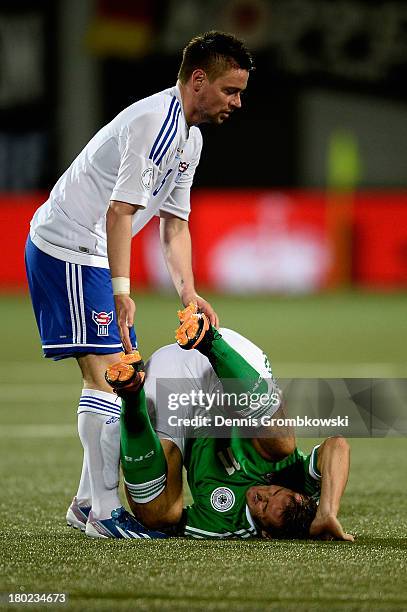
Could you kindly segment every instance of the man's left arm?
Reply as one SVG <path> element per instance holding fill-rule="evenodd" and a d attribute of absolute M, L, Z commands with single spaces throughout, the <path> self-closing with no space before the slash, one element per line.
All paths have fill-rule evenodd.
<path fill-rule="evenodd" d="M 219 325 L 218 317 L 211 305 L 205 299 L 198 295 L 195 289 L 193 272 L 192 267 L 192 249 L 188 221 L 161 210 L 160 215 L 160 234 L 163 251 L 168 269 L 176 289 L 184 306 L 187 306 L 191 301 L 197 302 L 198 306 L 208 317 L 212 325 L 216 327 Z"/>
<path fill-rule="evenodd" d="M 340 503 L 348 479 L 350 463 L 350 451 L 348 442 L 343 437 L 331 437 L 324 441 L 318 449 L 318 455 L 317 468 L 321 475 L 321 492 L 320 501 L 316 515 L 310 527 L 310 536 L 325 539 L 334 539 L 350 541 L 354 541 L 354 537 L 344 531 L 337 517 L 339 511 Z"/>

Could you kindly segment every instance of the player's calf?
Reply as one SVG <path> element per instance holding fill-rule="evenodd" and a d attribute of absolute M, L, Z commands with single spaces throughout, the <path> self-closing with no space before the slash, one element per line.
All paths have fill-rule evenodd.
<path fill-rule="evenodd" d="M 167 465 L 167 477 L 164 489 L 159 494 L 149 501 L 141 500 L 138 501 L 132 496 L 128 487 L 125 482 L 125 488 L 129 504 L 132 511 L 138 520 L 151 529 L 165 529 L 178 524 L 182 516 L 183 507 L 182 456 L 178 447 L 170 440 L 163 439 L 161 442 Z"/>
<path fill-rule="evenodd" d="M 121 398 L 120 426 L 121 432 L 121 462 L 127 494 L 134 504 L 147 504 L 161 495 L 165 489 L 167 468 L 166 462 L 160 441 L 151 424 L 147 408 L 146 397 L 143 387 L 145 376 L 144 365 L 139 353 L 135 352 L 128 355 L 123 355 L 119 362 L 108 368 L 106 372 L 106 380 Z"/>

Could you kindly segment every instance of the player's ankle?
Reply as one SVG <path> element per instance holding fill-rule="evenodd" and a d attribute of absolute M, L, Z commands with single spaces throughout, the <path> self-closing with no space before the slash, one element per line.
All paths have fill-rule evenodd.
<path fill-rule="evenodd" d="M 208 356 L 212 348 L 213 341 L 217 338 L 221 336 L 217 330 L 210 324 L 209 327 L 202 338 L 199 342 L 195 347 L 202 355 Z"/>

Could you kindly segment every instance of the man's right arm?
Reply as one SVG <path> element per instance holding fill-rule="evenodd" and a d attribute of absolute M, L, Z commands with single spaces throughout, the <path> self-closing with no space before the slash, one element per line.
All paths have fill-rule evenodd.
<path fill-rule="evenodd" d="M 116 308 L 119 328 L 125 351 L 129 353 L 132 349 L 130 341 L 129 328 L 134 322 L 135 305 L 130 296 L 129 284 L 130 274 L 130 262 L 132 227 L 132 218 L 136 211 L 147 207 L 151 194 L 152 186 L 155 181 L 158 169 L 150 158 L 151 148 L 161 128 L 167 110 L 161 106 L 159 110 L 153 109 L 146 115 L 123 126 L 120 132 L 118 140 L 118 151 L 120 155 L 120 164 L 115 185 L 113 189 L 110 204 L 106 216 L 106 227 L 108 256 L 112 279 L 120 278 L 118 290 L 114 288 Z"/>
<path fill-rule="evenodd" d="M 130 262 L 132 231 L 132 220 L 134 213 L 138 210 L 137 206 L 123 202 L 111 201 L 106 217 L 107 246 L 109 263 L 112 279 L 117 278 L 123 278 L 130 279 Z M 134 323 L 135 305 L 130 296 L 130 287 L 118 292 L 114 290 L 118 325 L 125 352 L 128 353 L 132 350 L 129 333 L 129 329 Z"/>
<path fill-rule="evenodd" d="M 349 445 L 345 439 L 339 436 L 329 438 L 319 447 L 317 467 L 321 475 L 321 492 L 320 501 L 316 515 L 310 527 L 310 536 L 325 539 L 334 539 L 350 541 L 354 541 L 354 537 L 344 531 L 337 517 L 339 511 L 340 501 L 344 492 L 348 478 L 350 463 L 350 452 Z"/>

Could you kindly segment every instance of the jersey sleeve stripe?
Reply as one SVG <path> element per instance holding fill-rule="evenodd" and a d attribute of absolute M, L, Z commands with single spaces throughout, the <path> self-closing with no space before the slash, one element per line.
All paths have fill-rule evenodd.
<path fill-rule="evenodd" d="M 235 531 L 234 530 L 234 534 L 239 535 L 241 534 L 254 533 L 256 532 L 256 529 L 252 527 L 247 528 L 246 530 L 246 528 Z"/>
<path fill-rule="evenodd" d="M 178 105 L 179 108 L 179 103 L 174 95 L 171 101 L 169 109 L 166 118 L 154 143 L 149 155 L 149 159 L 154 159 L 154 157 L 157 153 L 156 149 L 159 144 L 161 138 L 171 118 L 174 117 L 174 109 L 175 111 Z M 164 139 L 165 142 L 166 135 L 165 134 Z M 167 132 L 168 135 L 168 129 Z"/>
<path fill-rule="evenodd" d="M 178 127 L 178 123 L 181 110 L 179 107 L 176 113 L 175 124 L 175 125 L 169 139 L 168 138 L 167 143 L 160 156 L 158 160 L 156 159 L 154 160 L 157 165 L 159 165 L 161 161 L 171 144 L 174 139 L 177 132 Z"/>
<path fill-rule="evenodd" d="M 232 532 L 227 532 L 221 533 L 208 531 L 187 525 L 185 527 L 185 531 L 189 531 L 195 533 L 201 534 L 212 537 L 229 537 L 233 535 Z"/>
<path fill-rule="evenodd" d="M 155 141 L 149 155 L 149 159 L 153 159 L 152 158 L 155 152 L 156 147 L 157 147 L 161 137 L 170 119 L 172 112 L 176 99 L 174 96 L 171 101 L 169 109 L 165 120 Z"/>
<path fill-rule="evenodd" d="M 318 445 L 313 448 L 309 464 L 309 472 L 310 476 L 316 480 L 320 481 L 322 477 L 317 467 L 318 454 L 317 451 L 320 446 L 321 445 Z"/>
<path fill-rule="evenodd" d="M 221 533 L 208 531 L 192 527 L 189 525 L 185 525 L 184 535 L 196 538 L 223 539 L 238 538 L 245 539 L 255 537 L 257 534 L 256 530 L 250 529 L 244 529 L 232 532 L 223 532 Z"/>
<path fill-rule="evenodd" d="M 177 107 L 175 105 L 171 122 L 162 140 L 160 145 L 154 154 L 153 160 L 158 166 L 163 156 L 171 143 L 176 133 L 178 124 L 178 119 L 180 111 L 179 103 Z M 173 129 L 175 124 L 175 130 Z"/>

